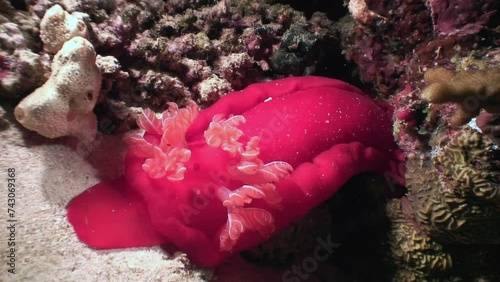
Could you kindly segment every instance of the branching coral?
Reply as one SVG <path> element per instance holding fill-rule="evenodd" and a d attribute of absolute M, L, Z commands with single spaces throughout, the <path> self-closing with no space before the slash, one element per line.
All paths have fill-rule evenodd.
<path fill-rule="evenodd" d="M 458 72 L 456 73 L 440 68 L 428 70 L 425 74 L 425 81 L 431 84 L 422 91 L 422 99 L 432 103 L 445 103 L 452 102 L 458 104 L 458 109 L 450 121 L 453 126 L 462 125 L 480 113 L 481 108 L 491 113 L 500 113 L 500 68 L 493 68 L 471 72 Z"/>

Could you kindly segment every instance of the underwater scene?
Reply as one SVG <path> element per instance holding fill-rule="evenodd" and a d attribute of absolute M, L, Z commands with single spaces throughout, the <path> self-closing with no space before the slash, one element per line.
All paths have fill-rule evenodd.
<path fill-rule="evenodd" d="M 500 2 L 495 0 L 157 0 L 0 0 L 0 281 L 202 281 L 229 282 L 500 281 Z"/>

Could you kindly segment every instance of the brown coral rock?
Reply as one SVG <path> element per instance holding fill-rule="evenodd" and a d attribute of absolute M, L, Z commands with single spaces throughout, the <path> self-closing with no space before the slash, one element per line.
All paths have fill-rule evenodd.
<path fill-rule="evenodd" d="M 423 90 L 421 95 L 423 100 L 433 103 L 446 103 L 450 102 L 458 104 L 458 109 L 452 118 L 451 122 L 452 126 L 458 126 L 466 123 L 472 118 L 478 115 L 482 108 L 491 113 L 500 113 L 500 69 L 494 68 L 468 72 L 463 71 L 455 73 L 441 68 L 428 70 L 425 74 L 425 81 L 431 84 Z"/>

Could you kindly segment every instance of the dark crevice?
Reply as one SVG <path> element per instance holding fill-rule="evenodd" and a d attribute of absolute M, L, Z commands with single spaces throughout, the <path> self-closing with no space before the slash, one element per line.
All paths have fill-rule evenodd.
<path fill-rule="evenodd" d="M 27 6 L 25 1 L 23 0 L 10 0 L 10 2 L 13 7 L 18 10 L 22 10 L 27 11 Z"/>
<path fill-rule="evenodd" d="M 288 4 L 296 10 L 303 12 L 307 18 L 311 17 L 313 13 L 318 12 L 322 12 L 327 14 L 328 18 L 335 21 L 339 19 L 347 13 L 347 8 L 343 5 L 343 1 L 321 0 L 311 0 L 307 1 L 301 0 L 278 0 L 274 2 L 284 4 Z"/>

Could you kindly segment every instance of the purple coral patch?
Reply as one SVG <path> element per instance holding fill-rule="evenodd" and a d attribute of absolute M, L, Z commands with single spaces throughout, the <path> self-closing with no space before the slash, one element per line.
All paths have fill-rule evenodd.
<path fill-rule="evenodd" d="M 472 34 L 479 32 L 489 19 L 491 15 L 495 13 L 492 6 L 492 1 L 484 0 L 480 1 L 468 0 L 431 0 L 428 5 L 432 12 L 432 16 L 435 27 L 435 29 L 446 35 L 453 34 L 463 35 Z"/>
<path fill-rule="evenodd" d="M 5 56 L 1 54 L 0 55 L 0 80 L 9 74 L 9 65 L 8 58 Z"/>

